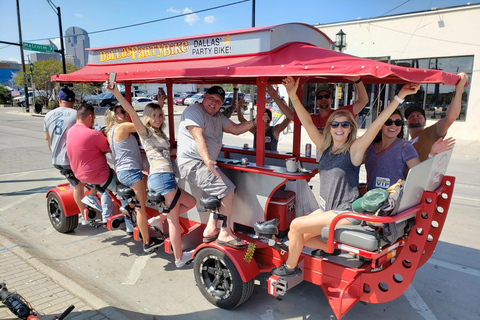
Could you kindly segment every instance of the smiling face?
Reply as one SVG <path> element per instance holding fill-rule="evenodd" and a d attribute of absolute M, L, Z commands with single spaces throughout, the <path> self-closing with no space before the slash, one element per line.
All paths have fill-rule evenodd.
<path fill-rule="evenodd" d="M 316 105 L 321 109 L 331 109 L 331 106 L 333 102 L 333 100 L 330 93 L 325 91 L 321 91 L 317 96 Z M 327 97 L 328 95 L 328 99 Z"/>
<path fill-rule="evenodd" d="M 352 126 L 350 123 L 349 119 L 345 116 L 340 116 L 336 118 L 335 118 L 330 125 L 330 132 L 334 141 L 343 142 L 347 140 L 349 135 L 350 134 L 352 130 Z M 348 128 L 344 128 L 341 124 L 345 122 L 349 123 L 349 124 Z M 336 123 L 335 122 L 339 123 L 338 127 L 334 128 L 333 129 L 332 123 Z"/>
<path fill-rule="evenodd" d="M 157 129 L 160 129 L 163 123 L 164 117 L 163 111 L 161 108 L 157 108 L 155 109 L 154 109 L 150 119 L 149 124 L 153 127 Z"/>
<path fill-rule="evenodd" d="M 215 94 L 209 94 L 205 93 L 202 104 L 207 113 L 213 116 L 214 115 L 220 110 L 220 108 L 223 104 L 222 98 L 219 95 Z"/>
<path fill-rule="evenodd" d="M 129 114 L 120 106 L 115 108 L 115 121 L 118 123 L 131 122 L 131 119 Z"/>
<path fill-rule="evenodd" d="M 393 122 L 390 126 L 384 125 L 386 124 L 383 125 L 381 130 L 382 134 L 382 137 L 389 138 L 396 138 L 402 129 L 402 126 L 396 126 Z M 393 121 L 398 120 L 402 120 L 401 116 L 397 114 L 394 114 L 388 118 L 392 120 Z"/>

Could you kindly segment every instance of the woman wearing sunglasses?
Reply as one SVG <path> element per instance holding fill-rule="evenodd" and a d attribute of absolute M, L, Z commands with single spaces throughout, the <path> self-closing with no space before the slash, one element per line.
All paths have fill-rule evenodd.
<path fill-rule="evenodd" d="M 133 121 L 133 125 L 139 135 L 147 157 L 150 167 L 148 181 L 148 187 L 150 191 L 156 192 L 164 196 L 167 206 L 173 206 L 167 216 L 169 224 L 169 234 L 174 254 L 176 267 L 181 269 L 192 257 L 194 251 L 182 252 L 181 239 L 181 235 L 183 230 L 180 224 L 179 215 L 194 207 L 196 203 L 195 199 L 192 195 L 181 189 L 177 185 L 170 156 L 170 144 L 167 137 L 163 131 L 166 125 L 164 122 L 164 115 L 162 107 L 164 102 L 165 96 L 159 97 L 158 101 L 162 105 L 150 103 L 145 106 L 142 121 L 134 109 L 119 92 L 116 84 L 113 89 L 109 89 L 128 113 Z M 147 221 L 154 226 L 159 224 L 158 220 L 154 218 Z"/>
<path fill-rule="evenodd" d="M 329 117 L 323 133 L 318 130 L 307 111 L 302 104 L 296 93 L 299 83 L 299 79 L 295 80 L 291 77 L 287 77 L 283 81 L 296 112 L 302 124 L 312 141 L 319 149 L 322 154 L 319 163 L 319 172 L 321 181 L 320 188 L 320 208 L 307 216 L 299 217 L 293 220 L 290 226 L 289 237 L 289 255 L 285 264 L 272 270 L 273 274 L 279 277 L 289 277 L 301 275 L 301 269 L 297 266 L 298 259 L 304 246 L 319 249 L 317 255 L 326 255 L 327 243 L 319 238 L 322 228 L 329 225 L 334 217 L 339 213 L 352 211 L 352 204 L 359 196 L 359 170 L 364 158 L 365 151 L 372 142 L 384 123 L 408 94 L 415 94 L 421 85 L 411 83 L 404 86 L 393 100 L 369 127 L 363 136 L 356 138 L 357 130 L 357 125 L 351 113 L 343 110 L 337 110 Z M 352 219 L 341 219 L 339 224 L 359 224 L 360 220 Z"/>

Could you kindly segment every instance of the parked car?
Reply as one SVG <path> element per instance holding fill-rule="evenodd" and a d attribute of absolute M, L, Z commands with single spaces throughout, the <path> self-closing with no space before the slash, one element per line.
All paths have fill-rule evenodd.
<path fill-rule="evenodd" d="M 190 97 L 185 99 L 184 101 L 184 105 L 190 106 L 189 105 L 197 103 L 201 103 L 203 100 L 204 93 L 198 93 Z"/>
<path fill-rule="evenodd" d="M 143 111 L 144 107 L 148 104 L 151 103 L 158 103 L 158 101 L 154 99 L 145 97 L 140 97 L 138 98 L 134 98 L 132 102 L 132 105 L 136 111 Z"/>
<path fill-rule="evenodd" d="M 96 106 L 104 107 L 108 107 L 116 105 L 118 101 L 114 96 L 112 93 L 108 92 L 101 94 L 97 96 L 93 96 L 85 98 L 84 101 L 89 104 Z M 120 93 L 125 97 L 125 93 L 124 92 Z"/>
<path fill-rule="evenodd" d="M 132 90 L 132 97 L 149 97 L 151 96 L 147 93 L 143 91 L 139 90 Z"/>
<path fill-rule="evenodd" d="M 46 100 L 47 94 L 47 92 L 43 90 L 35 90 L 35 104 L 39 106 L 41 111 L 42 98 Z M 20 95 L 22 96 L 15 97 L 13 100 L 13 105 L 20 107 L 26 107 L 25 99 L 25 95 Z M 29 90 L 28 93 L 29 100 L 29 104 L 32 108 L 33 106 L 33 91 Z"/>
<path fill-rule="evenodd" d="M 195 94 L 189 93 L 190 94 L 183 93 L 185 94 L 181 94 L 179 97 L 175 97 L 173 100 L 175 105 L 184 105 L 184 103 L 185 99 L 193 96 Z"/>
<path fill-rule="evenodd" d="M 223 113 L 225 109 L 226 109 L 232 105 L 233 96 L 233 92 L 227 92 L 226 95 L 224 103 L 220 109 L 221 112 Z M 242 113 L 243 113 L 248 109 L 247 104 L 246 104 L 242 106 Z M 238 99 L 244 98 L 245 96 L 245 94 L 240 92 L 238 94 Z M 236 107 L 233 111 L 233 113 L 236 113 Z"/>

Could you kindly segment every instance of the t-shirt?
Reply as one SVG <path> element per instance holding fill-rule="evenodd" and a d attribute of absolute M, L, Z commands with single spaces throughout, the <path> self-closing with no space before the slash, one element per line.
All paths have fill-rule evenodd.
<path fill-rule="evenodd" d="M 67 155 L 65 144 L 68 130 L 76 123 L 76 110 L 64 107 L 59 107 L 47 113 L 44 119 L 44 131 L 49 133 L 50 139 L 50 144 L 52 152 L 52 163 L 63 167 L 71 165 Z"/>
<path fill-rule="evenodd" d="M 109 166 L 108 166 L 105 154 L 109 149 L 109 144 L 107 138 L 99 131 L 89 128 L 84 125 L 76 124 L 71 127 L 67 134 L 66 146 L 71 168 L 77 178 L 81 181 L 85 183 L 100 185 L 106 182 L 109 176 Z"/>
<path fill-rule="evenodd" d="M 273 130 L 274 126 L 269 126 L 269 127 L 265 132 L 265 150 L 273 151 L 277 151 L 278 144 L 278 140 L 275 136 Z M 256 143 L 257 131 L 255 131 L 254 136 L 254 148 L 256 148 Z"/>
<path fill-rule="evenodd" d="M 121 141 L 115 141 L 114 136 L 114 131 L 118 126 L 118 125 L 110 129 L 109 133 L 110 144 L 112 152 L 115 158 L 115 171 L 117 172 L 127 170 L 143 170 L 143 164 L 137 141 L 133 134 L 129 134 L 127 138 Z"/>
<path fill-rule="evenodd" d="M 181 117 L 178 132 L 177 149 L 177 162 L 179 166 L 191 160 L 203 160 L 199 154 L 195 140 L 187 128 L 190 126 L 196 126 L 204 129 L 204 137 L 209 153 L 210 159 L 215 160 L 217 159 L 222 147 L 222 136 L 223 128 L 232 122 L 232 121 L 219 112 L 212 116 L 206 112 L 202 104 L 193 104 L 186 108 Z"/>
<path fill-rule="evenodd" d="M 320 116 L 320 114 L 312 114 L 310 115 L 314 124 L 315 124 L 317 128 L 323 130 L 325 127 L 327 123 L 329 116 L 337 110 L 331 109 L 330 108 L 328 115 L 326 116 Z M 338 109 L 339 110 L 346 110 L 350 112 L 355 117 L 353 110 L 353 105 L 349 105 Z"/>
<path fill-rule="evenodd" d="M 150 165 L 149 174 L 158 173 L 173 173 L 173 169 L 172 164 L 170 158 L 170 144 L 166 136 L 160 136 L 156 134 L 149 128 L 145 127 L 147 133 L 139 135 L 143 146 L 144 147 L 149 164 Z"/>
<path fill-rule="evenodd" d="M 430 126 L 419 132 L 416 136 L 412 136 L 410 142 L 414 147 L 419 155 L 420 161 L 424 161 L 428 159 L 428 154 L 430 153 L 432 145 L 441 137 L 436 134 L 436 127 L 437 123 Z"/>
<path fill-rule="evenodd" d="M 418 155 L 414 147 L 407 141 L 401 138 L 400 141 L 394 145 L 382 154 L 375 163 L 372 170 L 372 166 L 376 158 L 383 151 L 375 152 L 373 142 L 367 149 L 365 155 L 365 166 L 368 177 L 367 186 L 367 191 L 376 188 L 382 188 L 386 189 L 391 185 L 395 184 L 399 179 L 403 179 L 405 178 L 404 174 L 408 168 L 406 162 L 419 156 Z M 394 143 L 399 140 L 395 140 Z"/>
<path fill-rule="evenodd" d="M 351 211 L 352 204 L 359 196 L 359 174 L 360 166 L 356 166 L 351 162 L 350 151 L 344 154 L 330 154 L 331 146 L 324 151 L 318 164 L 320 179 L 320 206 L 324 211 L 335 210 L 346 210 Z"/>

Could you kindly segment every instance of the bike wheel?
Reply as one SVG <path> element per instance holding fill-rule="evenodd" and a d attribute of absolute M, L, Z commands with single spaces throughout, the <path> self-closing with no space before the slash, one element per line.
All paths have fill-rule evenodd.
<path fill-rule="evenodd" d="M 65 215 L 64 209 L 60 200 L 55 192 L 50 192 L 47 198 L 47 209 L 50 221 L 52 225 L 58 232 L 65 233 L 73 231 L 78 225 L 78 215 L 71 216 L 67 217 Z"/>
<path fill-rule="evenodd" d="M 244 303 L 249 298 L 253 292 L 254 286 L 254 279 L 247 282 L 243 282 L 235 266 L 225 253 L 215 248 L 205 248 L 196 254 L 194 262 L 194 272 L 196 283 L 204 297 L 212 304 L 224 309 L 232 309 L 237 307 Z"/>

